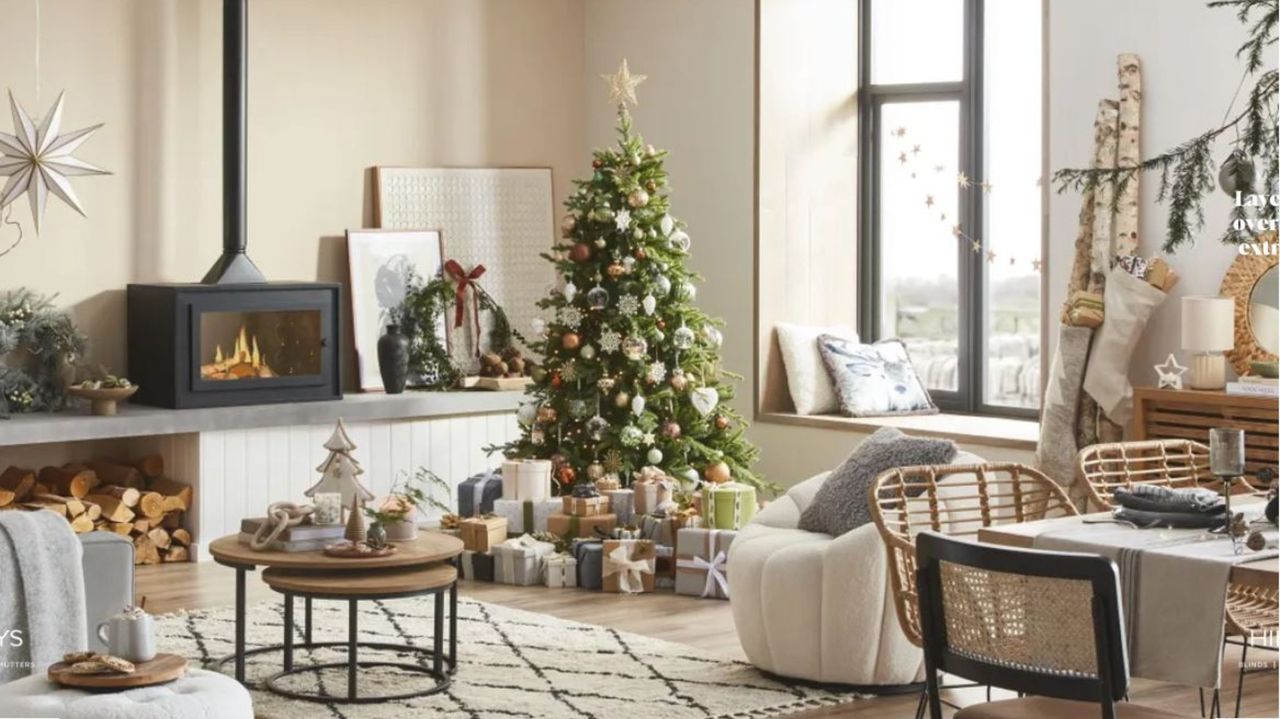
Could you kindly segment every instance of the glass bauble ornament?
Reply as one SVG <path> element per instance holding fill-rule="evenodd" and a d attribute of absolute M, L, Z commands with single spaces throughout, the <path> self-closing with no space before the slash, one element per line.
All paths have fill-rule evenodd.
<path fill-rule="evenodd" d="M 648 450 L 646 458 L 649 463 L 656 465 L 662 462 L 664 456 L 661 450 L 655 447 Z"/>
<path fill-rule="evenodd" d="M 621 259 L 621 263 L 624 273 L 631 273 L 634 269 L 636 262 L 636 257 L 628 256 Z"/>
<path fill-rule="evenodd" d="M 683 230 L 678 230 L 671 235 L 669 242 L 672 248 L 684 253 L 688 252 L 691 246 L 691 240 L 689 235 Z"/>
<path fill-rule="evenodd" d="M 651 294 L 645 296 L 642 300 L 642 309 L 646 315 L 652 315 L 656 309 L 656 298 Z"/>
<path fill-rule="evenodd" d="M 673 372 L 669 382 L 675 390 L 682 391 L 687 387 L 688 379 L 686 375 L 682 369 L 676 368 Z"/>
<path fill-rule="evenodd" d="M 593 243 L 597 248 L 602 249 L 606 248 L 607 243 L 604 238 L 597 238 Z"/>
<path fill-rule="evenodd" d="M 586 360 L 591 360 L 595 358 L 597 353 L 595 347 L 589 344 L 587 344 L 582 346 L 579 352 L 580 357 Z"/>
<path fill-rule="evenodd" d="M 641 395 L 636 395 L 631 401 L 631 410 L 634 415 L 638 417 L 642 415 L 646 407 L 646 401 L 645 397 Z"/>
<path fill-rule="evenodd" d="M 601 310 L 608 306 L 609 298 L 609 293 L 603 288 L 598 285 L 587 292 L 587 298 L 588 306 L 593 310 Z"/>
<path fill-rule="evenodd" d="M 603 478 L 605 471 L 603 465 L 597 462 L 593 462 L 587 466 L 586 471 L 588 478 L 594 481 Z"/>
<path fill-rule="evenodd" d="M 576 476 L 575 470 L 570 466 L 565 465 L 559 468 L 557 472 L 557 477 L 560 483 L 566 486 L 571 485 L 574 483 Z"/>
<path fill-rule="evenodd" d="M 708 345 L 714 348 L 720 348 L 723 343 L 723 334 L 719 329 L 710 325 L 706 325 L 703 330 L 703 335 Z"/>
<path fill-rule="evenodd" d="M 571 237 L 577 225 L 577 218 L 573 215 L 567 215 L 562 219 L 561 226 L 561 232 L 563 237 L 567 238 Z"/>
<path fill-rule="evenodd" d="M 601 439 L 609 427 L 609 421 L 598 415 L 595 415 L 586 421 L 585 430 L 590 438 L 597 441 Z"/>
<path fill-rule="evenodd" d="M 606 267 L 606 274 L 612 279 L 617 279 L 623 275 L 626 271 L 623 265 L 619 263 L 612 263 Z"/>
<path fill-rule="evenodd" d="M 658 329 L 656 329 L 651 334 L 652 338 L 655 343 L 659 344 L 665 341 L 665 333 Z"/>
<path fill-rule="evenodd" d="M 533 402 L 524 402 L 519 407 L 517 411 L 517 419 L 520 424 L 527 427 L 532 425 L 537 418 L 537 404 Z"/>
<path fill-rule="evenodd" d="M 729 482 L 731 478 L 731 468 L 724 462 L 717 462 L 705 467 L 704 474 L 707 480 L 715 484 L 723 484 Z"/>
<path fill-rule="evenodd" d="M 669 439 L 677 439 L 681 437 L 682 433 L 682 429 L 679 423 L 674 420 L 669 420 L 662 425 L 662 434 Z"/>
<path fill-rule="evenodd" d="M 630 402 L 630 397 L 628 393 L 624 391 L 620 391 L 614 398 L 615 406 L 622 408 L 626 407 Z"/>
<path fill-rule="evenodd" d="M 655 279 L 654 283 L 659 295 L 664 296 L 670 294 L 672 287 L 672 282 L 667 276 L 659 274 Z"/>
<path fill-rule="evenodd" d="M 648 348 L 648 343 L 641 337 L 632 335 L 625 338 L 622 342 L 621 348 L 624 356 L 628 359 L 634 361 L 642 359 L 646 355 Z"/>
<path fill-rule="evenodd" d="M 568 402 L 567 407 L 570 415 L 575 418 L 581 418 L 586 417 L 591 413 L 591 409 L 589 405 L 585 400 L 579 399 L 573 399 Z"/>
<path fill-rule="evenodd" d="M 569 252 L 569 256 L 572 261 L 578 264 L 584 264 L 590 261 L 593 253 L 592 247 L 586 243 L 578 242 L 573 245 Z"/>
<path fill-rule="evenodd" d="M 639 445 L 643 440 L 644 434 L 642 430 L 633 425 L 628 425 L 620 431 L 619 438 L 623 445 L 633 447 Z"/>
<path fill-rule="evenodd" d="M 639 227 L 633 228 L 632 235 L 633 239 L 637 240 L 641 240 L 645 237 L 645 233 L 643 229 Z"/>
<path fill-rule="evenodd" d="M 730 421 L 728 417 L 724 415 L 717 415 L 715 418 L 714 423 L 717 429 L 724 430 L 730 426 Z"/>
<path fill-rule="evenodd" d="M 696 299 L 697 293 L 696 285 L 689 281 L 683 283 L 681 290 L 681 297 L 688 301 L 692 301 Z"/>
<path fill-rule="evenodd" d="M 674 331 L 672 337 L 673 345 L 680 350 L 686 350 L 693 346 L 696 338 L 693 331 L 686 326 L 681 326 Z"/>
<path fill-rule="evenodd" d="M 664 236 L 670 235 L 675 228 L 675 220 L 669 215 L 665 214 L 660 220 L 659 225 L 661 232 Z"/>
<path fill-rule="evenodd" d="M 640 208 L 644 207 L 649 203 L 650 199 L 649 193 L 642 189 L 636 189 L 629 194 L 627 199 L 629 205 L 633 208 Z"/>
<path fill-rule="evenodd" d="M 545 334 L 547 326 L 546 320 L 541 317 L 535 317 L 531 322 L 531 328 L 534 335 L 540 337 Z"/>
<path fill-rule="evenodd" d="M 688 486 L 695 486 L 701 483 L 701 479 L 696 469 L 689 468 L 680 473 L 681 477 Z"/>
<path fill-rule="evenodd" d="M 566 282 L 562 292 L 567 302 L 572 302 L 576 296 L 578 289 L 574 283 L 570 281 L 571 282 Z"/>

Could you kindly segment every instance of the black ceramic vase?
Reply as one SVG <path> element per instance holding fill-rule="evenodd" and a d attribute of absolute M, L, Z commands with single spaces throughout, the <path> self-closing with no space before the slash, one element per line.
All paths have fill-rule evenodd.
<path fill-rule="evenodd" d="M 377 348 L 379 367 L 385 391 L 389 394 L 397 394 L 403 392 L 407 383 L 410 341 L 408 337 L 402 334 L 398 325 L 392 324 L 387 326 L 386 333 L 379 338 Z"/>

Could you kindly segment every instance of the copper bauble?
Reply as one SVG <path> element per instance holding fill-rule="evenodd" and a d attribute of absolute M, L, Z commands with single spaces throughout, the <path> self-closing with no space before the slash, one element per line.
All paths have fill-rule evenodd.
<path fill-rule="evenodd" d="M 670 383 L 673 388 L 678 391 L 683 391 L 688 386 L 688 377 L 682 372 L 675 372 L 670 379 Z"/>
<path fill-rule="evenodd" d="M 554 407 L 548 406 L 542 406 L 537 411 L 537 419 L 539 422 L 548 423 L 555 422 L 558 416 L 557 411 Z"/>
<path fill-rule="evenodd" d="M 657 187 L 656 183 L 651 180 L 646 183 L 646 189 L 651 193 L 656 191 Z"/>
<path fill-rule="evenodd" d="M 728 428 L 730 424 L 730 421 L 728 417 L 724 415 L 717 415 L 714 421 L 715 425 L 717 429 L 724 430 Z"/>
<path fill-rule="evenodd" d="M 606 274 L 612 279 L 617 279 L 627 272 L 622 264 L 616 263 L 612 263 L 606 267 Z"/>
<path fill-rule="evenodd" d="M 592 165 L 593 169 L 601 169 L 603 166 L 603 162 L 597 158 L 592 160 Z"/>
<path fill-rule="evenodd" d="M 581 344 L 581 337 L 575 332 L 568 332 L 561 336 L 562 347 L 567 350 L 576 350 Z"/>
<path fill-rule="evenodd" d="M 656 321 L 656 325 L 659 329 L 666 330 L 666 324 L 665 320 L 660 319 Z"/>
<path fill-rule="evenodd" d="M 558 389 L 562 387 L 563 381 L 561 376 L 559 372 L 554 372 L 551 374 L 550 383 L 553 389 Z"/>
<path fill-rule="evenodd" d="M 670 439 L 679 439 L 682 433 L 682 428 L 675 420 L 670 420 L 662 425 L 662 431 L 663 435 Z"/>
<path fill-rule="evenodd" d="M 725 462 L 721 461 L 707 466 L 704 471 L 704 475 L 708 481 L 717 484 L 723 484 L 731 481 L 731 469 Z"/>
<path fill-rule="evenodd" d="M 642 260 L 646 259 L 647 255 L 646 251 L 643 247 L 639 247 L 634 250 L 633 255 L 637 260 Z"/>
<path fill-rule="evenodd" d="M 630 402 L 630 397 L 627 392 L 621 390 L 614 398 L 615 405 L 620 408 L 626 407 Z"/>
<path fill-rule="evenodd" d="M 592 247 L 588 244 L 582 242 L 578 242 L 573 245 L 569 252 L 569 257 L 574 263 L 583 264 L 590 261 L 592 256 Z"/>
<path fill-rule="evenodd" d="M 569 485 L 573 484 L 576 476 L 575 470 L 569 466 L 561 466 L 557 472 L 557 477 L 560 483 L 564 485 Z"/>
<path fill-rule="evenodd" d="M 562 220 L 560 229 L 563 237 L 568 238 L 572 236 L 577 225 L 577 221 L 575 215 L 566 215 Z"/>
<path fill-rule="evenodd" d="M 649 193 L 642 189 L 637 189 L 628 194 L 628 204 L 633 208 L 638 209 L 644 207 L 649 203 L 650 198 Z"/>

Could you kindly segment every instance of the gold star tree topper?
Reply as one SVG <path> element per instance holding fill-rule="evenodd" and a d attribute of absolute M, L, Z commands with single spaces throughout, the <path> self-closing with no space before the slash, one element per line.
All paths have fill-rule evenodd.
<path fill-rule="evenodd" d="M 99 128 L 100 124 L 59 136 L 65 95 L 60 94 L 51 110 L 38 125 L 17 102 L 10 91 L 9 96 L 16 135 L 0 132 L 0 176 L 8 176 L 8 180 L 0 191 L 0 208 L 6 207 L 24 194 L 28 194 L 35 230 L 39 232 L 50 191 L 82 215 L 84 211 L 69 181 L 70 176 L 111 174 L 105 170 L 73 157 L 72 153 Z"/>
<path fill-rule="evenodd" d="M 635 90 L 637 86 L 647 79 L 646 75 L 630 74 L 627 61 L 624 57 L 621 62 L 619 69 L 614 75 L 600 75 L 609 85 L 609 96 L 612 103 L 622 106 L 638 104 Z"/>

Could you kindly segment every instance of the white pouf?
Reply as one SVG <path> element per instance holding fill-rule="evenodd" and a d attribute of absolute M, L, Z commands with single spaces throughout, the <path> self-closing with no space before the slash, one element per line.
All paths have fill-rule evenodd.
<path fill-rule="evenodd" d="M 52 683 L 43 675 L 33 675 L 0 686 L 0 717 L 57 717 L 63 719 L 253 719 L 252 703 L 248 691 L 231 677 L 210 671 L 191 669 L 185 677 L 166 684 L 108 693 L 95 693 L 63 687 Z"/>

